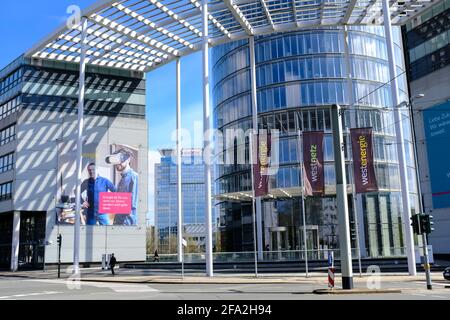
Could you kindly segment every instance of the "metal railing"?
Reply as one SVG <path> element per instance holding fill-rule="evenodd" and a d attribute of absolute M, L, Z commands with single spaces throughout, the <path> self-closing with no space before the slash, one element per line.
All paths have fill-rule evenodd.
<path fill-rule="evenodd" d="M 263 262 L 296 262 L 305 260 L 305 256 L 307 253 L 308 261 L 319 260 L 328 260 L 329 253 L 334 252 L 334 259 L 340 259 L 340 249 L 314 249 L 312 250 L 299 250 L 265 251 L 263 253 Z M 229 252 L 213 253 L 213 261 L 217 263 L 224 262 L 224 263 L 231 262 L 254 262 L 254 251 L 248 252 Z M 389 248 L 383 249 L 381 253 L 376 252 L 371 254 L 370 252 L 362 253 L 363 257 L 373 258 L 377 259 L 382 258 L 402 258 L 406 257 L 405 247 L 398 247 L 396 248 Z M 184 263 L 201 263 L 205 262 L 205 253 L 189 253 L 184 255 Z M 159 254 L 159 261 L 168 263 L 172 262 L 177 263 L 177 254 Z M 352 251 L 352 256 L 353 260 L 357 260 L 357 249 L 353 248 Z M 154 255 L 147 255 L 147 262 L 154 262 Z"/>

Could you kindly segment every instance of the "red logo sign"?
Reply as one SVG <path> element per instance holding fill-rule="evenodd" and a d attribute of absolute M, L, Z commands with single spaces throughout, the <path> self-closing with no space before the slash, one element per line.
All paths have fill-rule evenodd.
<path fill-rule="evenodd" d="M 129 215 L 131 213 L 132 193 L 115 193 L 101 192 L 99 196 L 99 213 L 104 214 L 125 214 Z"/>

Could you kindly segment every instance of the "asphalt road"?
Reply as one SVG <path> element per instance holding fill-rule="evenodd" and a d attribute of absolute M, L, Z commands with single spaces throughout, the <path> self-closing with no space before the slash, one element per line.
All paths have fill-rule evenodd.
<path fill-rule="evenodd" d="M 146 284 L 75 282 L 70 282 L 64 279 L 32 279 L 2 276 L 0 280 L 0 301 L 5 300 L 216 300 L 220 301 L 235 300 L 359 300 L 450 300 L 450 288 L 446 288 L 450 283 L 440 280 L 434 281 L 434 290 L 430 291 L 425 290 L 425 281 L 412 281 L 406 282 L 402 281 L 382 282 L 382 288 L 403 288 L 402 293 L 363 294 L 341 295 L 316 295 L 311 292 L 319 288 L 317 284 L 205 284 L 198 285 L 181 284 Z"/>

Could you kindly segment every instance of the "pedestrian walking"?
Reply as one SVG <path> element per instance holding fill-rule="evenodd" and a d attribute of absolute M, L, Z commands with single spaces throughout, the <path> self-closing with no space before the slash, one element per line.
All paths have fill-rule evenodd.
<path fill-rule="evenodd" d="M 160 260 L 159 255 L 157 249 L 154 254 L 154 262 L 160 262 Z"/>
<path fill-rule="evenodd" d="M 114 277 L 115 273 L 114 269 L 117 262 L 116 258 L 115 258 L 114 254 L 112 254 L 110 259 L 110 263 L 108 264 L 110 264 L 111 272 Z"/>

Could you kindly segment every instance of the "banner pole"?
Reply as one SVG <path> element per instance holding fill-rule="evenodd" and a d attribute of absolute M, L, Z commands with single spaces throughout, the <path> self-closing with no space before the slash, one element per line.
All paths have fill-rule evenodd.
<path fill-rule="evenodd" d="M 305 199 L 304 174 L 304 165 L 303 144 L 303 135 L 302 131 L 299 131 L 299 141 L 300 145 L 299 154 L 301 154 L 301 184 L 302 196 L 301 194 L 302 200 L 302 208 L 303 230 L 304 247 L 305 255 L 305 266 L 306 278 L 308 278 L 309 277 L 308 258 L 307 235 L 306 228 L 306 210 Z"/>
<path fill-rule="evenodd" d="M 256 231 L 256 205 L 255 203 L 256 199 L 255 195 L 254 176 L 254 166 L 253 168 L 254 161 L 254 157 L 253 155 L 254 149 L 253 134 L 250 134 L 249 139 L 249 143 L 250 157 L 249 157 L 251 169 L 252 191 L 252 205 L 253 227 L 253 232 L 254 252 L 255 274 L 256 279 L 258 276 L 258 259 Z M 257 159 L 256 161 L 256 165 L 258 163 Z"/>
<path fill-rule="evenodd" d="M 352 189 L 352 193 L 354 221 L 355 228 L 356 242 L 356 247 L 358 260 L 359 268 L 359 276 L 361 279 L 362 275 L 361 256 L 360 244 L 359 241 L 360 241 L 359 236 L 359 226 L 357 214 L 356 188 L 354 170 L 354 165 L 353 156 L 352 159 L 351 163 L 352 169 L 352 176 L 353 180 Z"/>

